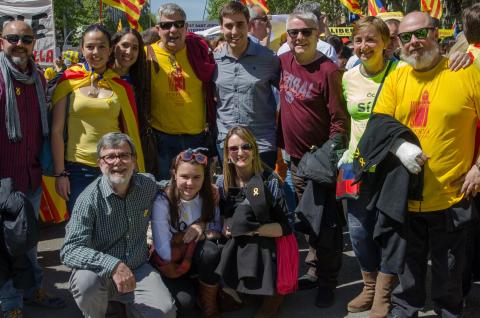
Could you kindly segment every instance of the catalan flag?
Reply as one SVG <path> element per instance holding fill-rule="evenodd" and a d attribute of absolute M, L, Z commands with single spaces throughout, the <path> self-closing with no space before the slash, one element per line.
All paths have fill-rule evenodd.
<path fill-rule="evenodd" d="M 267 15 L 269 13 L 269 9 L 266 3 L 266 0 L 242 0 L 242 4 L 243 3 L 246 5 L 259 5 L 264 11 Z"/>
<path fill-rule="evenodd" d="M 360 5 L 359 0 L 340 0 L 340 2 L 352 13 L 361 16 L 362 14 L 361 8 Z"/>
<path fill-rule="evenodd" d="M 421 11 L 426 12 L 428 12 L 430 16 L 434 18 L 439 19 L 442 17 L 442 5 L 441 0 L 422 0 L 420 1 L 421 7 Z"/>
<path fill-rule="evenodd" d="M 131 28 L 141 31 L 141 27 L 138 22 L 140 18 L 141 11 L 147 0 L 102 0 L 105 4 L 113 7 L 121 11 L 125 12 L 127 20 Z"/>
<path fill-rule="evenodd" d="M 387 11 L 384 7 L 381 1 L 382 0 L 368 0 L 368 15 L 372 16 L 376 16 L 378 13 Z"/>

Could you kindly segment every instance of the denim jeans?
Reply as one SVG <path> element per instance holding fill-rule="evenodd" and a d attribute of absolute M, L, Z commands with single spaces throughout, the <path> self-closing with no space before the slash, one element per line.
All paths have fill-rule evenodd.
<path fill-rule="evenodd" d="M 206 147 L 206 137 L 204 133 L 201 133 L 197 135 L 174 135 L 166 134 L 155 130 L 154 129 L 158 155 L 158 175 L 154 177 L 158 180 L 170 180 L 170 171 L 172 160 L 182 151 L 191 148 Z"/>
<path fill-rule="evenodd" d="M 347 202 L 348 226 L 352 248 L 359 262 L 361 270 L 365 272 L 374 272 L 379 270 L 384 273 L 391 274 L 391 272 L 381 266 L 381 248 L 373 239 L 373 233 L 377 218 L 376 211 L 367 211 L 366 206 L 368 205 L 370 198 L 370 188 L 368 182 L 363 182 L 360 189 L 360 197 L 356 200 L 348 199 Z"/>
<path fill-rule="evenodd" d="M 70 192 L 69 199 L 66 203 L 67 203 L 67 209 L 70 214 L 72 213 L 75 203 L 78 197 L 88 185 L 100 176 L 101 172 L 99 168 L 95 167 L 88 166 L 80 163 L 67 162 L 65 166 L 67 171 L 69 171 Z"/>
<path fill-rule="evenodd" d="M 39 265 L 37 259 L 37 246 L 27 252 L 27 255 L 32 264 L 35 280 L 35 285 L 29 290 L 23 292 L 14 288 L 12 280 L 7 281 L 0 290 L 0 300 L 2 311 L 8 311 L 15 308 L 23 308 L 23 295 L 27 298 L 31 298 L 36 290 L 41 286 L 43 278 L 43 271 Z M 42 188 L 40 187 L 34 191 L 29 191 L 26 195 L 32 204 L 37 221 L 39 217 L 40 204 L 42 195 Z"/>

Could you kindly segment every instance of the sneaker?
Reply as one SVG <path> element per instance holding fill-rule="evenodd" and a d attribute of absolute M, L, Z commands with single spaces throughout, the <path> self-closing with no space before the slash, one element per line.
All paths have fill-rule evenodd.
<path fill-rule="evenodd" d="M 20 308 L 15 308 L 8 311 L 4 311 L 3 313 L 3 317 L 6 318 L 23 318 L 23 310 Z"/>
<path fill-rule="evenodd" d="M 318 278 L 307 273 L 306 273 L 298 279 L 298 290 L 303 290 L 312 289 L 318 286 L 317 284 Z"/>
<path fill-rule="evenodd" d="M 24 298 L 24 304 L 41 307 L 53 309 L 57 309 L 64 308 L 66 304 L 64 299 L 50 294 L 43 288 L 38 288 L 35 292 L 33 298 Z"/>
<path fill-rule="evenodd" d="M 325 287 L 318 287 L 318 289 L 315 301 L 315 305 L 320 308 L 327 308 L 332 306 L 334 302 L 334 292 L 331 288 Z"/>

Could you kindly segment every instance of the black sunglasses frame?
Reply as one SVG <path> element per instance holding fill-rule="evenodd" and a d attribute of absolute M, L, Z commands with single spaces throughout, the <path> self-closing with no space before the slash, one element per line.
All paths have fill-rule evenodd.
<path fill-rule="evenodd" d="M 175 28 L 180 29 L 184 27 L 186 22 L 185 20 L 178 20 L 176 21 L 169 21 L 159 22 L 159 27 L 163 30 L 170 30 L 172 26 L 175 26 Z"/>
<path fill-rule="evenodd" d="M 35 38 L 33 35 L 21 35 L 11 34 L 7 34 L 1 37 L 6 40 L 11 44 L 18 44 L 20 40 L 22 43 L 27 44 L 27 45 L 32 44 Z"/>
<path fill-rule="evenodd" d="M 286 31 L 290 37 L 295 38 L 297 37 L 299 33 L 303 33 L 301 34 L 305 37 L 308 37 L 312 35 L 313 31 L 317 29 L 313 28 L 302 28 L 300 29 L 289 29 Z"/>
<path fill-rule="evenodd" d="M 238 152 L 241 148 L 242 150 L 243 151 L 251 151 L 253 149 L 253 145 L 249 143 L 245 143 L 239 146 L 231 146 L 227 148 L 228 150 L 228 152 Z"/>
<path fill-rule="evenodd" d="M 424 28 L 420 28 L 413 31 L 399 33 L 398 36 L 398 37 L 402 43 L 402 44 L 406 44 L 410 42 L 413 36 L 414 35 L 417 39 L 422 40 L 428 37 L 428 32 L 435 29 L 435 27 L 422 27 Z M 426 30 L 425 35 L 418 33 L 423 31 Z M 408 40 L 407 37 L 404 41 L 403 36 L 408 36 Z"/>

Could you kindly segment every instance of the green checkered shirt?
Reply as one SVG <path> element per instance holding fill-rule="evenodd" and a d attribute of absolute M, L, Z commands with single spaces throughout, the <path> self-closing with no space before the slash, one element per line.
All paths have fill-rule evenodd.
<path fill-rule="evenodd" d="M 148 258 L 146 238 L 147 227 L 150 220 L 152 203 L 157 193 L 160 188 L 154 180 L 147 175 L 139 174 L 133 174 L 130 187 L 125 198 L 118 197 L 113 191 L 105 176 L 100 176 L 83 191 L 76 201 L 71 218 L 66 228 L 66 235 L 64 244 L 60 252 L 61 261 L 70 268 L 91 270 L 102 277 L 111 277 L 113 271 L 119 262 L 123 262 L 132 270 L 137 268 L 146 262 Z"/>

